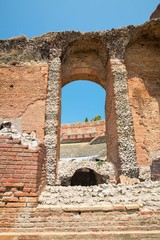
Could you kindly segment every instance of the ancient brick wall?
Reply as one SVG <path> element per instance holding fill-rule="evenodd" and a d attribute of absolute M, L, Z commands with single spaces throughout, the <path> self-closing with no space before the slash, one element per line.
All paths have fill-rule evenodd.
<path fill-rule="evenodd" d="M 19 132 L 25 132 L 29 133 L 35 131 L 38 137 L 42 142 L 44 139 L 45 115 L 45 103 L 47 91 L 48 67 L 48 65 L 44 63 L 39 64 L 35 63 L 32 64 L 28 63 L 29 64 L 18 66 L 9 65 L 7 66 L 0 66 L 0 80 L 1 84 L 0 93 L 0 120 L 12 120 L 16 126 Z"/>
<path fill-rule="evenodd" d="M 159 43 L 154 40 L 147 41 L 142 39 L 141 41 L 130 46 L 126 52 L 126 62 L 128 74 L 128 83 L 130 103 L 132 109 L 132 113 L 134 126 L 134 131 L 136 142 L 136 152 L 138 165 L 141 167 L 148 166 L 148 171 L 150 171 L 150 167 L 153 161 L 158 160 L 160 155 L 160 129 L 159 125 L 160 121 L 160 81 L 159 83 L 160 75 L 160 52 Z"/>
<path fill-rule="evenodd" d="M 0 158 L 1 162 L 0 169 L 0 206 L 6 208 L 11 208 L 32 207 L 37 204 L 37 197 L 41 188 L 45 183 L 46 179 L 45 172 L 45 149 L 42 144 L 36 149 L 29 149 L 28 146 L 21 144 L 21 140 L 17 140 L 13 139 L 9 136 L 0 136 Z"/>
<path fill-rule="evenodd" d="M 77 138 L 85 138 L 103 136 L 105 135 L 105 121 L 103 120 L 99 121 L 87 122 L 81 123 L 67 124 L 63 124 L 61 127 L 61 139 L 68 138 L 68 139 Z"/>

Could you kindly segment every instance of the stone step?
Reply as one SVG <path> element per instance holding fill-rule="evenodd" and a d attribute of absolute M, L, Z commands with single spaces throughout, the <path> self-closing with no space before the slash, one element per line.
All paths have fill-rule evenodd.
<path fill-rule="evenodd" d="M 64 217 L 66 216 L 60 217 L 49 216 L 47 217 L 41 216 L 41 218 L 36 217 L 32 218 L 30 218 L 30 222 L 32 223 L 39 224 L 46 224 L 44 223 L 44 219 L 48 226 L 74 226 L 80 226 L 78 225 L 85 226 L 102 226 L 100 225 L 107 226 L 133 226 L 139 225 L 146 226 L 150 226 L 155 224 L 159 225 L 160 221 L 159 215 L 155 217 L 154 217 L 144 218 L 144 216 L 138 217 L 136 215 L 129 218 L 124 216 L 114 217 L 115 216 L 110 217 L 110 218 L 106 216 L 107 217 L 102 216 L 98 217 L 99 216 L 88 217 L 87 214 L 85 218 L 85 216 L 83 217 Z M 27 221 L 23 221 L 25 222 L 26 225 L 27 223 Z M 22 218 L 21 221 L 19 222 L 22 222 Z"/>
<path fill-rule="evenodd" d="M 67 227 L 67 228 L 71 227 L 71 228 L 75 227 L 88 228 L 96 227 L 97 228 L 101 228 L 103 226 L 105 228 L 111 227 L 120 228 L 133 228 L 146 227 L 146 226 L 152 229 L 153 228 L 155 228 L 155 225 L 157 229 L 160 229 L 160 228 L 157 223 L 157 221 L 149 222 L 141 221 L 143 222 L 130 221 L 129 224 L 126 220 L 126 222 L 122 221 L 117 221 L 119 222 L 114 221 L 110 222 L 108 221 L 104 222 L 100 221 L 94 222 L 89 222 L 85 221 L 87 222 L 64 222 L 48 223 L 47 221 L 47 226 L 52 228 L 53 227 L 59 227 L 63 228 Z M 41 224 L 43 227 L 44 223 L 38 223 L 36 224 L 40 226 L 40 224 Z"/>
<path fill-rule="evenodd" d="M 160 230 L 160 221 L 152 219 L 146 220 L 142 219 L 142 220 L 137 219 L 125 221 L 119 220 L 111 220 L 111 221 L 99 219 L 95 219 L 95 221 L 91 221 L 87 219 L 83 219 L 83 221 L 75 221 L 75 219 L 69 219 L 65 221 L 62 220 L 64 219 L 58 219 L 56 220 L 52 218 L 45 219 L 46 221 L 42 218 L 40 220 L 36 218 L 31 220 L 30 222 L 25 221 L 23 223 L 22 221 L 18 223 L 19 226 L 25 228 L 35 228 L 41 230 L 41 229 L 53 231 L 89 231 L 87 230 L 94 231 L 109 231 L 116 230 L 114 231 L 121 230 L 142 230 L 147 228 L 149 230 L 153 230 L 155 229 Z"/>
<path fill-rule="evenodd" d="M 155 222 L 149 222 L 147 223 L 143 221 L 144 222 L 129 222 L 128 225 L 126 221 L 125 223 L 121 221 L 122 222 L 100 222 L 96 224 L 96 222 L 84 222 L 84 224 L 77 222 L 55 222 L 57 223 L 50 222 L 52 223 L 48 222 L 44 223 L 45 222 L 34 222 L 34 221 L 30 223 L 21 223 L 20 226 L 26 228 L 30 227 L 43 228 L 43 227 L 51 230 L 54 228 L 60 228 L 64 230 L 65 228 L 69 229 L 70 228 L 74 228 L 74 229 L 78 228 L 84 230 L 87 228 L 87 229 L 91 229 L 93 228 L 98 230 L 104 228 L 103 230 L 108 230 L 115 228 L 115 230 L 120 229 L 118 230 L 125 229 L 136 229 L 136 230 L 145 228 L 143 229 L 145 230 L 147 226 L 147 229 L 155 229 L 160 230 L 159 223 Z"/>
<path fill-rule="evenodd" d="M 3 240 L 36 240 L 34 239 L 43 240 L 71 240 L 99 240 L 105 239 L 110 240 L 159 240 L 160 238 L 160 231 L 158 231 L 154 230 L 155 231 L 119 231 L 113 232 L 115 231 L 109 232 L 105 231 L 105 232 L 78 232 L 68 232 L 70 233 L 62 232 L 37 232 L 39 231 L 31 232 L 27 232 L 23 231 L 19 232 L 0 232 L 0 239 Z"/>
<path fill-rule="evenodd" d="M 118 231 L 144 231 L 146 230 L 146 226 L 111 226 L 106 227 L 102 226 L 101 227 L 97 226 L 76 226 L 78 227 L 72 226 L 68 227 L 64 226 L 50 227 L 49 228 L 48 223 L 46 227 L 45 228 L 44 224 L 41 224 L 41 226 L 36 226 L 36 231 L 45 231 L 62 232 L 97 232 L 102 232 L 109 231 L 107 232 Z M 147 226 L 147 230 L 149 231 L 158 230 L 160 231 L 160 227 L 157 227 L 157 225 L 153 225 L 151 226 Z M 24 224 L 21 226 L 25 229 L 26 224 Z M 27 230 L 30 230 L 28 227 Z M 42 227 L 44 226 L 44 228 Z"/>

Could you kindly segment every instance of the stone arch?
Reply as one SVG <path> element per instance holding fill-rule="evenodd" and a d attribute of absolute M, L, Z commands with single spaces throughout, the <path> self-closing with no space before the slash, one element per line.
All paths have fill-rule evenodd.
<path fill-rule="evenodd" d="M 54 185 L 57 179 L 57 172 L 60 155 L 60 131 L 61 99 L 61 88 L 70 82 L 81 79 L 87 79 L 97 83 L 105 89 L 108 93 L 105 105 L 106 123 L 106 134 L 107 150 L 108 159 L 115 165 L 117 177 L 122 174 L 132 177 L 137 177 L 137 168 L 135 160 L 136 156 L 135 151 L 132 122 L 128 97 L 127 83 L 126 70 L 124 65 L 119 59 L 111 58 L 109 60 L 109 51 L 106 47 L 106 43 L 102 37 L 93 34 L 87 33 L 81 35 L 67 45 L 65 43 L 65 48 L 61 52 L 57 49 L 52 49 L 53 54 L 51 54 L 49 71 L 48 94 L 46 109 L 46 128 L 45 141 L 47 152 L 47 177 L 49 185 Z M 125 132 L 121 130 L 125 128 Z"/>
<path fill-rule="evenodd" d="M 65 159 L 59 162 L 59 169 L 57 179 L 58 177 L 58 184 L 63 185 L 70 185 L 70 182 L 72 177 L 77 170 L 80 169 L 84 168 L 85 169 L 92 169 L 97 175 L 97 179 L 99 175 L 98 183 L 107 183 L 110 181 L 115 181 L 115 167 L 111 162 L 103 161 L 97 161 L 94 159 L 91 160 L 89 157 L 83 158 L 85 159 L 78 157 L 80 158 L 70 159 Z"/>
<path fill-rule="evenodd" d="M 85 80 L 87 79 L 96 83 L 106 89 L 106 66 L 108 59 L 108 51 L 103 43 L 100 39 L 87 37 L 83 38 L 83 34 L 79 39 L 69 45 L 61 58 L 62 64 L 62 87 L 70 82 L 74 81 L 75 80 Z"/>
<path fill-rule="evenodd" d="M 71 186 L 76 186 L 78 185 L 85 186 L 98 185 L 98 175 L 93 169 L 87 168 L 80 168 L 78 169 L 77 169 L 71 178 Z"/>

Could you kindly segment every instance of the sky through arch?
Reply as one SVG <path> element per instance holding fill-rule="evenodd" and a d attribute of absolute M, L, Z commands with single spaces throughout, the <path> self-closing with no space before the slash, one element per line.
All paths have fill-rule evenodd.
<path fill-rule="evenodd" d="M 160 2 L 159 0 L 112 0 L 113 1 L 105 0 L 33 0 L 0 0 L 1 13 L 0 16 L 0 39 L 4 39 L 22 35 L 24 35 L 30 38 L 49 32 L 66 31 L 79 31 L 83 32 L 94 31 L 102 31 L 125 26 L 142 24 L 149 20 L 151 14 Z M 73 105 L 74 99 L 74 83 L 73 85 L 73 89 L 66 85 L 66 89 L 63 93 L 68 95 L 68 99 L 63 105 L 68 105 L 68 109 L 66 109 L 66 113 L 62 111 L 62 122 L 83 121 L 85 117 L 91 118 L 98 113 L 96 106 L 92 112 L 92 105 L 89 109 L 91 114 L 87 116 L 85 114 L 78 118 L 78 113 L 71 114 L 71 105 L 67 103 L 70 101 Z M 97 104 L 101 107 L 101 99 L 99 103 L 97 98 L 95 104 L 92 100 L 93 105 Z M 87 93 L 91 92 L 90 84 L 87 89 Z M 85 111 L 87 100 L 83 106 Z M 69 87 L 71 91 L 66 90 Z M 84 102 L 82 98 L 80 102 Z M 101 93 L 104 93 L 103 88 Z M 68 119 L 69 115 L 71 118 Z"/>
<path fill-rule="evenodd" d="M 105 116 L 105 90 L 99 85 L 93 82 L 86 80 L 78 80 L 68 84 L 62 88 L 62 101 L 61 118 L 61 122 L 62 124 L 67 123 L 84 122 L 86 117 L 87 117 L 89 121 L 94 117 L 99 114 L 104 120 Z"/>

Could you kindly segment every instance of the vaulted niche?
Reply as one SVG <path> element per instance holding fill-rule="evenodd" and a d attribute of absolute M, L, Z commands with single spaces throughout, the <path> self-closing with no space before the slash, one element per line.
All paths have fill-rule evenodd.
<path fill-rule="evenodd" d="M 97 174 L 94 170 L 87 168 L 80 168 L 82 169 L 77 169 L 75 173 L 73 175 L 71 179 L 71 186 L 76 186 L 78 185 L 83 186 L 87 186 L 98 185 L 99 181 L 98 177 L 101 176 Z"/>

